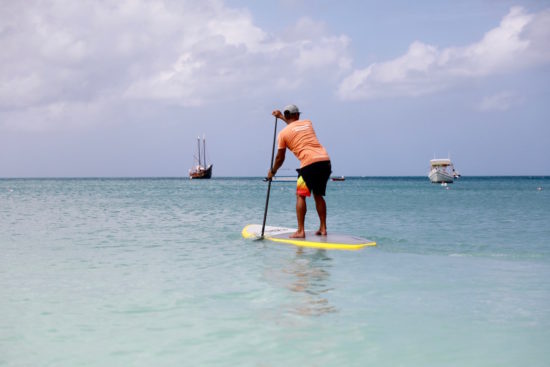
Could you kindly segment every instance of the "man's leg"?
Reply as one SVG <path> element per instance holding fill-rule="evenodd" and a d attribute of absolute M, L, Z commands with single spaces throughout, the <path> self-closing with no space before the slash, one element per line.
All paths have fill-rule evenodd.
<path fill-rule="evenodd" d="M 314 197 L 316 205 L 317 212 L 320 220 L 320 225 L 319 230 L 315 233 L 318 235 L 326 235 L 327 233 L 326 218 L 326 203 L 323 196 L 314 193 Z"/>
<path fill-rule="evenodd" d="M 306 200 L 305 196 L 296 195 L 297 200 L 296 203 L 296 212 L 298 224 L 298 229 L 295 233 L 290 236 L 290 238 L 305 238 L 305 231 L 304 227 L 305 223 L 305 216 L 307 211 Z"/>

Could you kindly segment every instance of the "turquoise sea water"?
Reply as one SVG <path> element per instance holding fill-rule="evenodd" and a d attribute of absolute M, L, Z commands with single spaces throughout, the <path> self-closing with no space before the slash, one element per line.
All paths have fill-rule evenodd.
<path fill-rule="evenodd" d="M 367 178 L 328 183 L 328 230 L 376 239 L 378 247 L 346 252 L 303 249 L 288 245 L 242 239 L 240 231 L 246 224 L 262 222 L 267 185 L 258 178 L 191 181 L 184 179 L 2 179 L 0 187 L 0 366 L 549 366 L 550 353 L 550 177 L 463 178 L 446 189 L 423 178 Z M 273 182 L 268 225 L 295 226 L 293 184 Z M 318 224 L 311 198 L 306 225 L 313 230 Z"/>

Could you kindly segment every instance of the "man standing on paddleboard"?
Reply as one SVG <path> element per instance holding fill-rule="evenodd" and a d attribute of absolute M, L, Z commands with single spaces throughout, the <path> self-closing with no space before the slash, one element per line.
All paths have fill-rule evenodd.
<path fill-rule="evenodd" d="M 298 230 L 289 237 L 293 238 L 305 238 L 305 232 L 304 225 L 307 208 L 305 199 L 313 194 L 320 221 L 320 226 L 317 235 L 327 235 L 326 216 L 326 203 L 324 199 L 327 183 L 331 173 L 331 164 L 329 155 L 323 146 L 318 142 L 311 120 L 300 120 L 300 111 L 296 105 L 287 105 L 282 112 L 278 110 L 273 110 L 272 115 L 286 122 L 287 126 L 278 134 L 278 149 L 275 163 L 266 176 L 271 179 L 282 165 L 285 159 L 286 147 L 299 159 L 301 164 L 298 177 L 296 195 L 297 199 L 296 208 Z"/>

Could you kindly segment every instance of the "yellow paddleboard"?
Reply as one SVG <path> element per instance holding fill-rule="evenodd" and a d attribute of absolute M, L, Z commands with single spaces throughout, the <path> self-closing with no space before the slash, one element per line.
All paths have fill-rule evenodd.
<path fill-rule="evenodd" d="M 306 237 L 302 239 L 292 238 L 288 237 L 297 230 L 295 229 L 279 227 L 266 226 L 264 232 L 264 239 L 276 242 L 296 245 L 296 246 L 317 248 L 326 249 L 351 250 L 356 250 L 368 246 L 376 246 L 376 242 L 364 238 L 342 234 L 336 234 L 330 233 L 325 236 L 316 235 L 314 231 L 306 231 Z M 261 237 L 262 225 L 256 224 L 249 224 L 242 229 L 242 236 L 245 238 L 258 239 Z"/>

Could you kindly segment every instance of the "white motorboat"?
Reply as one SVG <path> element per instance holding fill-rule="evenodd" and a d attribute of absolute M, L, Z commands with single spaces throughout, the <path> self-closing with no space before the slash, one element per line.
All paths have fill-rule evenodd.
<path fill-rule="evenodd" d="M 429 178 L 432 183 L 453 183 L 455 176 L 456 170 L 455 172 L 454 166 L 450 159 L 431 159 L 430 162 L 430 171 L 428 175 Z"/>

